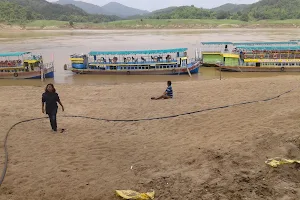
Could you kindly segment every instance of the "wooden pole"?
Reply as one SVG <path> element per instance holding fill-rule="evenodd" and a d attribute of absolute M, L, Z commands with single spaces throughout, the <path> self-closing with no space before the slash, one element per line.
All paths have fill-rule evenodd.
<path fill-rule="evenodd" d="M 187 71 L 190 77 L 192 77 L 189 69 L 187 65 Z"/>
<path fill-rule="evenodd" d="M 43 65 L 41 63 L 40 65 L 41 79 L 42 83 L 44 80 L 44 74 Z"/>
<path fill-rule="evenodd" d="M 220 81 L 222 78 L 221 73 L 222 69 L 220 65 L 219 64 L 220 77 Z"/>

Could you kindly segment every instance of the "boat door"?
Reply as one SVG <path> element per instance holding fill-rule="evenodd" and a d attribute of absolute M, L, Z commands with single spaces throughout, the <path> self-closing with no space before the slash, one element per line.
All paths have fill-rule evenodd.
<path fill-rule="evenodd" d="M 187 57 L 181 57 L 180 60 L 180 67 L 186 67 L 187 65 Z"/>

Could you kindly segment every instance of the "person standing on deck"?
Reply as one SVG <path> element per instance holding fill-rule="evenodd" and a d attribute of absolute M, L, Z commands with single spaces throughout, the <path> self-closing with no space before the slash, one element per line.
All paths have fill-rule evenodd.
<path fill-rule="evenodd" d="M 162 96 L 155 98 L 157 97 L 153 97 L 150 99 L 154 100 L 165 99 L 169 99 L 173 98 L 173 94 L 172 85 L 171 81 L 168 81 L 167 84 L 168 86 L 166 90 Z"/>
<path fill-rule="evenodd" d="M 57 130 L 57 122 L 56 118 L 58 106 L 57 107 L 57 102 L 61 105 L 62 109 L 62 111 L 64 111 L 64 107 L 60 100 L 59 95 L 57 94 L 53 84 L 52 85 L 51 83 L 46 86 L 45 91 L 42 95 L 42 113 L 45 113 L 45 109 L 46 111 L 46 115 L 47 113 L 49 117 L 52 130 L 56 132 Z"/>

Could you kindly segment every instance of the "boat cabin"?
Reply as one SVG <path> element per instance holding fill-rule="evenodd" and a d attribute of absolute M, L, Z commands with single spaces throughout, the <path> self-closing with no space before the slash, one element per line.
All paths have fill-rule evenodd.
<path fill-rule="evenodd" d="M 86 69 L 109 70 L 136 70 L 159 69 L 165 69 L 185 67 L 189 64 L 188 63 L 187 48 L 178 48 L 176 49 L 152 50 L 128 51 L 92 51 L 87 55 L 75 55 L 77 54 L 71 55 L 70 59 L 72 64 L 72 68 L 77 69 Z"/>
<path fill-rule="evenodd" d="M 0 53 L 0 73 L 2 72 L 6 72 L 31 71 L 35 71 L 40 70 L 40 66 L 43 62 L 43 60 L 42 56 L 38 55 L 33 55 L 32 56 L 30 52 L 10 52 L 6 53 Z"/>

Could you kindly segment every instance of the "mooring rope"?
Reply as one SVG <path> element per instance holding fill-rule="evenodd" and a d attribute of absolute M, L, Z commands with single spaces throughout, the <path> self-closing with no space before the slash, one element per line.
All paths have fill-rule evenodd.
<path fill-rule="evenodd" d="M 71 118 L 78 118 L 94 120 L 100 121 L 111 122 L 136 122 L 147 121 L 158 120 L 174 118 L 182 116 L 190 115 L 203 112 L 210 111 L 227 108 L 235 106 L 250 104 L 261 102 L 265 102 L 273 100 L 279 98 L 284 95 L 291 92 L 297 88 L 299 87 L 296 87 L 292 89 L 282 93 L 276 96 L 268 98 L 261 100 L 256 100 L 245 102 L 216 107 L 208 108 L 195 111 L 172 115 L 160 117 L 147 118 L 133 119 L 108 119 L 91 117 L 75 115 L 70 115 L 62 116 L 60 117 Z M 13 128 L 20 124 L 48 118 L 49 117 L 42 117 L 38 118 L 34 118 L 21 121 L 18 122 L 11 126 L 9 130 L 7 132 L 4 141 L 4 147 L 5 155 L 4 166 L 0 180 L 0 186 L 1 186 L 3 182 L 6 175 L 8 164 L 8 155 L 7 142 L 9 134 Z"/>

